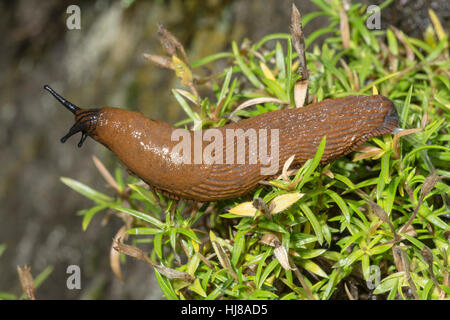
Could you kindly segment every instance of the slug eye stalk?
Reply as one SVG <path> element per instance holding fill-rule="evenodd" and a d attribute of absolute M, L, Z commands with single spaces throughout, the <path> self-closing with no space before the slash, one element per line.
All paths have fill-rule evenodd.
<path fill-rule="evenodd" d="M 44 88 L 44 89 L 48 91 L 64 106 L 71 112 L 75 115 L 77 111 L 78 111 L 81 109 L 65 99 L 52 89 L 49 85 L 45 85 Z"/>
<path fill-rule="evenodd" d="M 56 92 L 49 86 L 45 84 L 44 89 L 48 91 L 68 110 L 75 115 L 75 124 L 71 127 L 69 131 L 60 141 L 64 143 L 73 135 L 79 132 L 83 133 L 78 144 L 78 148 L 82 146 L 88 135 L 94 133 L 96 126 L 98 114 L 98 109 L 90 110 L 84 110 L 71 103 Z"/>

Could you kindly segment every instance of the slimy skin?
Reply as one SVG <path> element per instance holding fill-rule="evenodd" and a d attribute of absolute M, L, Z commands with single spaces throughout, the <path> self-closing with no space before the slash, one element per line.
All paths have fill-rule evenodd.
<path fill-rule="evenodd" d="M 192 161 L 194 152 L 194 132 L 174 127 L 164 122 L 147 118 L 142 113 L 107 107 L 98 109 L 84 110 L 77 107 L 60 96 L 49 87 L 45 86 L 65 107 L 75 115 L 75 124 L 61 141 L 65 142 L 70 136 L 78 132 L 82 132 L 81 146 L 88 135 L 116 154 L 128 169 L 148 184 L 164 194 L 173 198 L 203 202 L 216 201 L 241 196 L 255 189 L 260 181 L 274 176 L 261 174 L 261 162 L 249 163 L 249 148 L 245 148 L 245 163 L 210 163 L 199 163 L 179 161 L 183 155 L 178 151 L 174 150 L 179 141 L 174 141 L 173 134 L 176 129 L 190 139 Z M 227 129 L 244 130 L 254 129 L 259 139 L 260 129 L 267 129 L 268 155 L 271 156 L 271 129 L 278 129 L 278 144 L 275 149 L 279 152 L 279 165 L 275 173 L 280 173 L 284 163 L 294 154 L 293 166 L 299 166 L 309 159 L 313 158 L 323 137 L 326 136 L 326 145 L 321 161 L 322 165 L 349 153 L 372 137 L 390 133 L 398 127 L 398 118 L 392 101 L 381 95 L 373 96 L 350 96 L 338 99 L 329 99 L 301 108 L 273 111 L 221 127 L 217 129 L 225 138 Z M 231 144 L 223 143 L 223 155 L 229 154 L 231 147 L 237 155 L 236 138 Z M 203 141 L 203 148 L 210 143 Z"/>

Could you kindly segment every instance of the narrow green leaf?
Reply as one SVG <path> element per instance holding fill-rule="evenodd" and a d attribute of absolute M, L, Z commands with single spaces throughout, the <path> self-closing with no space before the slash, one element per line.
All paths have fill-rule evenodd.
<path fill-rule="evenodd" d="M 4 244 L 0 244 L 0 258 L 6 249 L 6 245 Z"/>
<path fill-rule="evenodd" d="M 328 300 L 334 291 L 336 287 L 336 280 L 339 274 L 339 271 L 337 270 L 333 270 L 330 276 L 326 287 L 322 295 L 322 300 Z"/>
<path fill-rule="evenodd" d="M 334 202 L 338 205 L 345 218 L 347 222 L 350 222 L 350 213 L 348 208 L 344 200 L 335 192 L 331 190 L 326 190 L 325 193 L 332 198 Z"/>
<path fill-rule="evenodd" d="M 202 243 L 201 242 L 198 238 L 194 231 L 188 228 L 175 228 L 176 232 L 184 234 L 186 236 L 194 241 L 198 243 Z"/>
<path fill-rule="evenodd" d="M 307 178 L 312 174 L 319 164 L 325 149 L 326 143 L 326 136 L 324 136 L 321 141 L 313 158 L 309 165 L 306 169 L 302 179 L 301 180 L 298 186 L 298 189 L 301 189 L 304 184 L 305 183 Z"/>
<path fill-rule="evenodd" d="M 165 224 L 159 220 L 149 215 L 139 211 L 133 209 L 120 207 L 121 206 L 114 206 L 113 209 L 122 212 L 129 214 L 137 218 L 141 219 L 150 223 L 154 225 L 160 229 L 164 229 L 165 228 Z"/>
<path fill-rule="evenodd" d="M 409 113 L 410 106 L 412 93 L 413 89 L 413 85 L 411 85 L 408 91 L 408 93 L 405 101 L 401 110 L 400 119 L 399 123 L 402 128 L 406 128 L 407 124 L 407 120 Z"/>
<path fill-rule="evenodd" d="M 241 70 L 251 83 L 257 88 L 263 88 L 263 85 L 256 76 L 247 65 L 246 65 L 239 52 L 239 50 L 235 41 L 233 41 L 232 44 L 232 50 L 235 58 Z"/>
<path fill-rule="evenodd" d="M 267 266 L 264 270 L 264 271 L 258 281 L 257 288 L 261 288 L 267 278 L 270 274 L 275 268 L 275 267 L 279 266 L 279 263 L 277 259 L 273 259 Z"/>
<path fill-rule="evenodd" d="M 243 251 L 245 247 L 245 234 L 249 231 L 245 230 L 242 230 L 237 232 L 236 236 L 234 239 L 234 243 L 232 253 L 231 261 L 232 265 L 236 267 L 236 266 Z"/>
<path fill-rule="evenodd" d="M 279 41 L 277 41 L 276 44 L 276 50 L 275 48 L 276 54 L 276 66 L 279 71 L 278 76 L 279 79 L 285 79 L 287 74 L 286 65 L 284 60 L 284 56 L 283 49 Z"/>
<path fill-rule="evenodd" d="M 172 89 L 172 92 L 178 102 L 182 108 L 189 117 L 191 119 L 194 121 L 201 121 L 201 119 L 199 115 L 193 111 L 192 110 L 189 105 L 183 97 L 174 89 Z"/>
<path fill-rule="evenodd" d="M 0 300 L 16 300 L 18 299 L 17 296 L 11 293 L 5 292 L 0 292 Z"/>
<path fill-rule="evenodd" d="M 84 196 L 100 204 L 111 203 L 114 199 L 110 197 L 91 188 L 82 183 L 72 179 L 64 177 L 61 177 L 61 181 L 68 186 L 74 190 L 78 192 Z"/>
<path fill-rule="evenodd" d="M 220 104 L 225 97 L 226 94 L 229 87 L 229 85 L 232 73 L 232 68 L 230 67 L 226 73 L 225 79 L 220 92 L 218 100 L 218 104 Z"/>
<path fill-rule="evenodd" d="M 157 255 L 159 259 L 163 259 L 162 246 L 162 241 L 163 233 L 159 233 L 155 235 L 154 240 L 154 248 L 155 252 Z"/>
<path fill-rule="evenodd" d="M 109 207 L 106 205 L 99 205 L 91 208 L 87 211 L 86 212 L 83 217 L 82 226 L 83 231 L 86 231 L 87 228 L 94 215 L 98 212 L 107 208 Z"/>
<path fill-rule="evenodd" d="M 193 68 L 197 68 L 204 65 L 217 60 L 227 58 L 232 58 L 233 56 L 233 54 L 228 52 L 220 52 L 200 59 L 195 61 L 191 63 L 191 67 Z"/>
<path fill-rule="evenodd" d="M 161 229 L 153 228 L 147 228 L 142 227 L 138 228 L 132 228 L 127 230 L 126 233 L 132 235 L 152 235 L 157 234 L 162 232 L 162 230 Z"/>
<path fill-rule="evenodd" d="M 300 203 L 300 207 L 302 211 L 306 216 L 309 222 L 310 222 L 317 237 L 319 244 L 323 244 L 323 236 L 321 226 L 319 222 L 314 214 L 311 210 L 305 203 Z"/>
<path fill-rule="evenodd" d="M 390 180 L 389 171 L 389 164 L 390 154 L 388 153 L 386 153 L 382 156 L 381 161 L 381 173 L 380 173 L 386 185 L 389 184 Z"/>
<path fill-rule="evenodd" d="M 169 280 L 165 280 L 161 274 L 159 273 L 157 269 L 154 269 L 154 273 L 159 286 L 161 289 L 163 293 L 168 300 L 179 300 L 179 299 L 174 290 Z"/>
<path fill-rule="evenodd" d="M 202 287 L 200 283 L 200 280 L 197 278 L 194 282 L 193 284 L 188 287 L 189 289 L 203 297 L 205 297 L 207 296 L 206 293 Z"/>

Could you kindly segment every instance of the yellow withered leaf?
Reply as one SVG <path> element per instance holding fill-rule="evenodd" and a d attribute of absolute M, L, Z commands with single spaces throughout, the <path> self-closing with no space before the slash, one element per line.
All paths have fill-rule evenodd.
<path fill-rule="evenodd" d="M 374 86 L 373 85 L 372 90 L 373 95 L 378 95 L 379 94 L 376 86 Z"/>
<path fill-rule="evenodd" d="M 213 241 L 217 241 L 217 237 L 216 236 L 212 230 L 211 229 L 209 235 L 211 242 Z"/>
<path fill-rule="evenodd" d="M 199 252 L 199 245 L 196 241 L 192 240 L 191 239 L 191 243 L 193 247 L 195 252 Z"/>
<path fill-rule="evenodd" d="M 175 70 L 176 76 L 180 78 L 182 83 L 182 84 L 187 85 L 191 84 L 193 81 L 193 76 L 191 71 L 187 65 L 181 60 L 176 56 L 174 56 L 176 55 L 172 56 L 172 60 L 173 66 Z"/>
<path fill-rule="evenodd" d="M 271 275 L 273 276 L 268 277 L 265 281 L 264 283 L 268 285 L 272 286 L 275 279 L 275 275 Z"/>
<path fill-rule="evenodd" d="M 258 211 L 253 205 L 252 202 L 244 202 L 231 209 L 228 212 L 239 216 L 243 216 L 254 217 Z M 262 214 L 261 213 L 260 211 L 258 215 Z"/>
<path fill-rule="evenodd" d="M 428 10 L 428 11 L 430 18 L 432 22 L 437 36 L 440 41 L 445 38 L 445 33 L 444 29 L 441 24 L 437 16 L 433 10 L 431 9 Z"/>
<path fill-rule="evenodd" d="M 276 81 L 276 80 L 273 74 L 270 69 L 269 69 L 265 63 L 261 62 L 260 61 L 260 66 L 263 72 L 264 76 L 268 79 Z"/>
<path fill-rule="evenodd" d="M 299 192 L 295 192 L 293 193 L 289 193 L 278 196 L 273 199 L 271 203 L 272 211 L 271 209 L 271 214 L 276 214 L 288 208 L 296 202 L 301 198 L 302 198 L 304 194 Z"/>

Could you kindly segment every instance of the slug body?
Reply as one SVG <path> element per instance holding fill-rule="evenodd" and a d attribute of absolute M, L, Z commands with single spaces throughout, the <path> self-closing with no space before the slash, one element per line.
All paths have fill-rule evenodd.
<path fill-rule="evenodd" d="M 261 174 L 261 163 L 251 163 L 247 160 L 252 156 L 249 148 L 245 148 L 245 162 L 233 161 L 229 163 L 200 163 L 181 161 L 186 150 L 182 152 L 174 149 L 180 141 L 174 141 L 174 130 L 188 139 L 193 161 L 195 150 L 195 132 L 174 127 L 166 123 L 145 117 L 142 113 L 107 107 L 93 110 L 83 110 L 73 105 L 60 96 L 49 87 L 44 87 L 49 91 L 75 115 L 75 124 L 61 141 L 65 142 L 70 136 L 78 132 L 82 132 L 80 147 L 88 135 L 105 146 L 118 156 L 128 169 L 148 184 L 164 194 L 173 198 L 191 200 L 203 202 L 219 200 L 241 196 L 255 188 L 259 181 L 268 179 L 280 172 L 285 162 L 294 154 L 293 167 L 299 166 L 309 159 L 313 158 L 323 137 L 326 136 L 326 146 L 321 161 L 324 164 L 349 153 L 372 137 L 390 133 L 398 127 L 398 119 L 393 103 L 384 96 L 350 96 L 339 99 L 328 99 L 302 108 L 273 111 L 215 129 L 225 137 L 228 129 L 240 132 L 253 129 L 258 137 L 265 130 L 277 129 L 278 135 L 277 145 L 275 149 L 278 153 L 278 166 L 272 175 Z M 236 161 L 238 154 L 235 139 L 220 146 L 225 154 L 234 151 Z M 272 147 L 271 133 L 266 137 L 269 143 L 268 150 Z M 203 142 L 203 147 L 209 143 Z"/>

